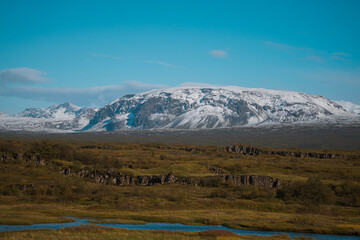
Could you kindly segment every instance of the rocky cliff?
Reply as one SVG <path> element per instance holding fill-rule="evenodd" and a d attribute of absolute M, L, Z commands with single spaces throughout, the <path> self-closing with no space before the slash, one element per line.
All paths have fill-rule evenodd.
<path fill-rule="evenodd" d="M 224 151 L 237 153 L 245 155 L 257 156 L 258 155 L 272 155 L 287 156 L 303 158 L 307 157 L 312 158 L 321 158 L 326 159 L 340 157 L 344 157 L 344 155 L 340 154 L 327 153 L 311 152 L 289 151 L 276 151 L 263 149 L 249 146 L 238 145 L 234 145 L 232 146 L 228 146 L 220 148 L 219 149 L 220 151 Z"/>
<path fill-rule="evenodd" d="M 236 186 L 243 185 L 247 186 L 249 185 L 272 188 L 279 188 L 283 185 L 284 181 L 279 179 L 267 176 L 247 175 L 229 175 L 226 171 L 213 167 L 209 167 L 209 171 L 222 176 L 206 177 L 186 177 L 176 176 L 172 173 L 164 174 L 157 176 L 146 175 L 142 176 L 133 176 L 112 170 L 112 169 L 104 171 L 84 169 L 76 171 L 68 167 L 64 168 L 60 164 L 45 160 L 39 156 L 33 155 L 24 156 L 20 154 L 14 154 L 0 153 L 0 162 L 23 161 L 27 165 L 32 165 L 36 167 L 47 166 L 52 169 L 68 176 L 75 176 L 93 181 L 99 184 L 108 184 L 121 186 L 122 185 L 132 185 L 151 186 L 155 184 L 176 184 L 201 186 L 205 181 L 214 180 L 219 180 L 223 183 L 231 184 Z"/>
<path fill-rule="evenodd" d="M 320 152 L 295 151 L 277 150 L 270 150 L 263 148 L 259 148 L 251 146 L 239 145 L 232 145 L 230 146 L 219 147 L 214 151 L 223 152 L 228 152 L 240 154 L 245 155 L 255 156 L 262 155 L 272 155 L 285 156 L 303 158 L 316 158 L 325 159 L 336 158 L 340 158 L 347 157 L 343 154 L 340 154 Z M 194 147 L 187 147 L 179 149 L 190 152 L 199 151 L 199 152 L 208 151 L 202 148 Z"/>

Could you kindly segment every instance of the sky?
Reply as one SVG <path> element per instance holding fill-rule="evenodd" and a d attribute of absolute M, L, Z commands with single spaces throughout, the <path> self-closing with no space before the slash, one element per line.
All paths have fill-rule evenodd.
<path fill-rule="evenodd" d="M 262 1 L 214 1 L 208 0 L 118 1 L 66 1 L 28 1 L 12 0 L 0 2 L 0 111 L 13 114 L 30 107 L 47 107 L 53 104 L 69 101 L 76 105 L 100 107 L 126 94 L 141 92 L 156 88 L 172 87 L 182 85 L 232 85 L 244 87 L 297 91 L 324 96 L 332 100 L 346 100 L 360 105 L 360 1 L 343 0 L 339 1 L 326 0 Z"/>

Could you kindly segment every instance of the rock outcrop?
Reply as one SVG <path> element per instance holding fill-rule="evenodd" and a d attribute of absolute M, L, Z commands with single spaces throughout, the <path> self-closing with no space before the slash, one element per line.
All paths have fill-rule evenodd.
<path fill-rule="evenodd" d="M 217 150 L 219 151 L 223 151 L 237 153 L 245 155 L 257 156 L 258 155 L 273 155 L 286 156 L 302 158 L 318 158 L 323 159 L 338 158 L 345 157 L 345 155 L 341 154 L 328 153 L 310 152 L 287 151 L 270 150 L 248 146 L 238 145 L 234 145 L 232 146 L 221 147 Z"/>
<path fill-rule="evenodd" d="M 37 155 L 32 155 L 26 154 L 24 155 L 18 154 L 0 153 L 0 162 L 24 161 L 26 165 L 33 165 L 37 167 L 43 166 L 47 166 L 51 168 L 55 171 L 59 171 L 63 174 L 69 176 L 77 176 L 81 178 L 86 178 L 99 184 L 108 184 L 121 186 L 122 185 L 132 185 L 151 186 L 155 184 L 165 184 L 169 183 L 185 185 L 199 185 L 202 179 L 201 177 L 180 177 L 170 173 L 157 176 L 148 175 L 140 176 L 133 176 L 119 172 L 117 172 L 112 169 L 104 171 L 84 169 L 77 171 L 71 168 L 63 168 L 61 164 L 48 161 Z M 272 188 L 278 188 L 283 185 L 284 181 L 279 179 L 267 176 L 247 175 L 231 175 L 224 170 L 213 166 L 207 166 L 210 172 L 218 175 L 222 175 L 223 183 L 230 183 L 236 186 L 243 185 L 251 185 Z"/>
<path fill-rule="evenodd" d="M 108 184 L 121 186 L 122 185 L 132 185 L 151 186 L 155 184 L 165 184 L 169 183 L 185 185 L 189 185 L 191 184 L 197 186 L 201 180 L 201 178 L 181 177 L 177 177 L 171 173 L 158 176 L 133 176 L 110 170 L 104 172 L 96 171 L 90 171 L 87 169 L 81 170 L 76 173 L 72 173 L 71 168 L 66 168 L 61 170 L 62 173 L 69 176 L 77 176 L 82 178 L 86 178 L 100 184 Z M 236 186 L 245 185 L 251 185 L 270 188 L 277 188 L 281 187 L 284 181 L 279 179 L 267 176 L 247 175 L 223 175 L 223 183 L 228 182 Z"/>
<path fill-rule="evenodd" d="M 10 154 L 5 153 L 1 153 L 0 156 L 0 162 L 4 162 L 5 163 L 10 161 L 14 159 L 14 157 Z"/>
<path fill-rule="evenodd" d="M 165 174 L 158 176 L 152 176 L 148 175 L 142 176 L 133 176 L 110 170 L 104 172 L 98 171 L 90 171 L 87 169 L 83 169 L 76 173 L 73 173 L 70 168 L 66 168 L 59 171 L 62 173 L 69 176 L 77 176 L 82 178 L 86 178 L 100 184 L 125 185 L 134 185 L 151 186 L 155 184 L 161 184 L 172 183 L 185 185 L 192 184 L 196 185 L 196 180 L 191 178 L 186 178 L 176 177 L 171 173 L 165 175 Z"/>
<path fill-rule="evenodd" d="M 239 145 L 234 145 L 230 146 L 218 147 L 215 151 L 220 152 L 229 152 L 236 153 L 244 155 L 256 156 L 261 155 L 269 155 L 288 156 L 302 158 L 317 158 L 324 159 L 337 158 L 341 158 L 346 157 L 346 155 L 340 154 L 331 153 L 309 152 L 293 151 L 271 150 L 250 146 Z M 212 150 L 208 149 L 204 149 L 196 147 L 186 147 L 178 149 L 180 150 L 190 152 L 208 152 Z"/>
<path fill-rule="evenodd" d="M 224 182 L 229 182 L 232 184 L 237 186 L 241 185 L 245 185 L 246 186 L 251 185 L 269 188 L 281 188 L 285 181 L 275 178 L 267 176 L 247 175 L 225 175 L 223 179 Z"/>
<path fill-rule="evenodd" d="M 223 169 L 212 166 L 207 166 L 207 167 L 209 170 L 211 172 L 218 175 L 223 175 L 228 173 L 224 170 Z"/>
<path fill-rule="evenodd" d="M 110 150 L 114 150 L 114 148 L 109 146 L 92 145 L 91 145 L 83 145 L 85 146 L 81 146 L 80 148 L 85 149 L 95 149 Z"/>
<path fill-rule="evenodd" d="M 33 155 L 23 156 L 22 154 L 16 153 L 12 154 L 6 153 L 0 153 L 0 162 L 5 162 L 3 163 L 14 161 L 16 160 L 21 161 L 25 161 L 25 164 L 28 165 L 33 164 L 37 166 L 44 166 L 46 165 L 46 161 L 44 159 L 37 155 Z"/>

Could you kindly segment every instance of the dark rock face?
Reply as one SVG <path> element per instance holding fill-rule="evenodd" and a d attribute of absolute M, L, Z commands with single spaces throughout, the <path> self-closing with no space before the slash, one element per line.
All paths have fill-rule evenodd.
<path fill-rule="evenodd" d="M 16 187 L 21 191 L 26 191 L 27 189 L 31 189 L 35 186 L 32 184 L 15 184 Z"/>
<path fill-rule="evenodd" d="M 222 169 L 211 166 L 208 166 L 209 171 L 213 172 L 212 173 L 220 175 L 224 175 L 223 178 L 223 183 L 228 182 L 232 184 L 237 186 L 242 185 L 251 185 L 264 187 L 271 188 L 279 188 L 283 185 L 284 181 L 279 179 L 267 176 L 247 175 L 231 175 Z"/>
<path fill-rule="evenodd" d="M 222 174 L 226 174 L 228 173 L 224 170 L 220 168 L 217 168 L 212 166 L 208 166 L 209 171 L 215 174 L 224 175 Z"/>
<path fill-rule="evenodd" d="M 68 176 L 76 176 L 94 181 L 99 184 L 124 185 L 132 185 L 151 186 L 155 184 L 166 184 L 168 183 L 184 185 L 188 185 L 192 184 L 197 186 L 202 178 L 178 177 L 171 173 L 158 176 L 133 176 L 117 172 L 112 169 L 105 171 L 91 171 L 88 169 L 84 169 L 77 172 L 70 168 L 61 168 L 61 166 L 56 166 L 61 173 Z M 208 166 L 208 169 L 215 174 L 223 175 L 223 182 L 229 182 L 234 185 L 251 185 L 272 188 L 278 188 L 283 185 L 284 181 L 276 178 L 266 176 L 246 175 L 230 175 L 224 170 L 212 166 Z M 8 162 L 16 160 L 24 160 L 26 165 L 35 165 L 36 167 L 43 166 L 48 166 L 54 168 L 54 163 L 46 161 L 39 156 L 34 155 L 24 156 L 20 154 L 16 154 L 0 153 L 0 162 Z M 30 186 L 20 186 L 19 189 L 24 190 Z"/>
<path fill-rule="evenodd" d="M 62 169 L 61 172 L 66 175 L 71 176 L 75 175 L 83 178 L 87 178 L 93 180 L 97 183 L 101 184 L 122 185 L 132 185 L 151 186 L 155 184 L 165 184 L 170 183 L 184 185 L 188 185 L 192 184 L 196 186 L 200 180 L 199 178 L 189 178 L 191 177 L 183 178 L 177 177 L 171 173 L 166 175 L 154 176 L 135 176 L 125 175 L 121 173 L 117 172 L 117 173 L 110 170 L 105 172 L 82 170 L 77 173 L 73 174 L 70 169 Z M 223 178 L 223 182 L 229 182 L 232 184 L 237 186 L 242 185 L 251 185 L 270 188 L 279 188 L 284 181 L 276 178 L 266 176 L 246 175 L 225 175 Z"/>
<path fill-rule="evenodd" d="M 307 152 L 302 152 L 280 151 L 276 151 L 259 148 L 250 146 L 238 145 L 233 145 L 231 146 L 220 147 L 215 151 L 222 152 L 229 152 L 236 153 L 244 155 L 256 156 L 261 155 L 271 155 L 288 156 L 302 158 L 317 158 L 324 159 L 337 158 L 341 158 L 346 157 L 345 155 L 341 154 L 327 153 Z M 192 147 L 184 147 L 186 148 L 182 148 L 178 149 L 181 150 L 189 152 L 205 152 L 209 150 L 204 150 L 200 148 Z"/>
<path fill-rule="evenodd" d="M 303 158 L 305 157 L 310 158 L 331 159 L 329 158 L 345 157 L 345 155 L 339 154 L 327 153 L 305 152 L 301 152 L 279 151 L 273 151 L 254 147 L 239 145 L 236 145 L 232 146 L 228 146 L 219 148 L 219 151 L 224 151 L 242 154 L 245 155 L 257 156 L 258 155 L 274 155 L 287 156 Z"/>
<path fill-rule="evenodd" d="M 6 153 L 0 153 L 0 162 L 4 162 L 4 163 L 13 161 L 18 160 L 24 160 L 27 165 L 34 164 L 37 166 L 45 166 L 46 164 L 45 160 L 39 156 L 33 155 L 24 157 L 22 154 L 16 153 L 12 154 Z"/>
<path fill-rule="evenodd" d="M 82 178 L 87 178 L 93 180 L 98 183 L 102 184 L 125 185 L 135 185 L 150 186 L 156 184 L 174 183 L 181 184 L 190 184 L 193 180 L 189 178 L 178 178 L 174 176 L 174 175 L 170 173 L 166 175 L 154 176 L 136 176 L 136 177 L 109 170 L 105 172 L 96 171 L 82 170 L 77 173 L 73 174 L 71 173 L 70 169 L 62 169 L 61 172 L 66 175 L 70 175 L 70 176 L 74 175 L 78 176 Z"/>
<path fill-rule="evenodd" d="M 112 147 L 106 146 L 88 145 L 81 146 L 82 149 L 95 149 L 110 150 L 114 150 Z"/>
<path fill-rule="evenodd" d="M 12 155 L 10 154 L 3 153 L 1 154 L 0 155 L 0 162 L 8 162 L 14 159 Z"/>
<path fill-rule="evenodd" d="M 232 184 L 237 186 L 242 185 L 248 186 L 249 185 L 259 186 L 269 188 L 279 188 L 283 185 L 284 181 L 279 179 L 267 176 L 247 175 L 225 175 L 223 179 L 224 182 L 229 182 Z"/>

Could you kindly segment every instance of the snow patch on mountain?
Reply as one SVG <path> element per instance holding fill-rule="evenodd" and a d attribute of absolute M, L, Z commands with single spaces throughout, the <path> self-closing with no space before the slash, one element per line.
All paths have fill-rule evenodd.
<path fill-rule="evenodd" d="M 39 108 L 29 108 L 18 114 L 11 116 L 0 114 L 0 129 L 9 130 L 43 131 L 56 132 L 91 131 L 95 132 L 121 130 L 152 129 L 191 129 L 245 127 L 264 127 L 276 125 L 293 125 L 297 126 L 311 124 L 354 124 L 360 123 L 360 106 L 349 102 L 341 101 L 331 101 L 324 97 L 297 92 L 237 87 L 233 86 L 221 87 L 196 87 L 182 86 L 173 88 L 151 90 L 146 92 L 124 96 L 99 109 L 91 108 L 82 108 L 68 102 L 63 104 L 56 104 L 45 109 Z"/>
<path fill-rule="evenodd" d="M 0 115 L 0 129 L 11 130 L 41 131 L 54 132 L 71 132 L 82 129 L 86 126 L 93 117 L 98 109 L 96 108 L 82 108 L 72 104 L 68 102 L 62 104 L 56 104 L 45 109 L 39 108 L 30 108 L 26 109 L 22 112 L 13 116 L 4 116 Z"/>
<path fill-rule="evenodd" d="M 255 126 L 267 124 L 302 123 L 330 119 L 336 116 L 349 117 L 354 116 L 339 105 L 321 96 L 289 91 L 246 88 L 232 86 L 224 87 L 193 87 L 183 86 L 172 88 L 152 90 L 134 95 L 127 95 L 112 102 L 99 110 L 86 128 L 87 131 L 108 131 L 126 129 L 164 129 L 177 128 L 181 129 Z"/>
<path fill-rule="evenodd" d="M 3 117 L 10 117 L 4 112 L 0 112 L 0 118 Z"/>
<path fill-rule="evenodd" d="M 72 104 L 73 103 L 67 102 L 66 103 L 53 105 L 45 109 L 39 108 L 29 108 L 20 113 L 15 115 L 15 117 L 22 117 L 41 118 L 49 118 L 60 119 L 69 120 L 74 118 L 79 114 L 85 109 Z"/>
<path fill-rule="evenodd" d="M 353 114 L 360 116 L 360 105 L 357 105 L 351 102 L 346 101 L 342 101 L 343 100 L 339 101 L 333 101 L 336 103 L 346 110 L 347 111 Z"/>

